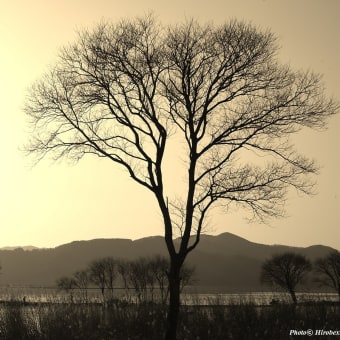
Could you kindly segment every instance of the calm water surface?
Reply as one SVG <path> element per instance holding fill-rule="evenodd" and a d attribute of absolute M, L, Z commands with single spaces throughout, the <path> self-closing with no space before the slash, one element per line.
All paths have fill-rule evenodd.
<path fill-rule="evenodd" d="M 219 294 L 217 293 L 183 293 L 181 296 L 181 302 L 185 305 L 219 305 L 244 304 L 269 305 L 273 300 L 290 303 L 290 298 L 289 294 L 278 292 L 250 292 L 246 293 Z M 84 300 L 82 292 L 76 289 L 69 293 L 63 292 L 53 287 L 0 287 L 0 301 L 38 302 L 44 303 L 73 302 L 81 302 Z M 314 301 L 338 301 L 338 295 L 334 293 L 306 293 L 297 293 L 297 297 L 299 302 Z M 125 290 L 115 288 L 113 298 L 128 300 L 132 302 L 136 301 L 136 294 L 131 290 L 127 294 Z M 99 289 L 88 289 L 88 301 L 100 303 L 103 299 Z M 157 299 L 157 293 L 154 293 L 154 298 Z"/>

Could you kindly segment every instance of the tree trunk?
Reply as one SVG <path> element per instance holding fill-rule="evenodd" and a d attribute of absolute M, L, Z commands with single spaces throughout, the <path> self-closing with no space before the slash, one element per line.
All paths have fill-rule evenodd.
<path fill-rule="evenodd" d="M 289 289 L 290 294 L 292 298 L 294 304 L 297 304 L 297 300 L 295 292 L 293 289 Z"/>
<path fill-rule="evenodd" d="M 167 319 L 165 339 L 168 340 L 176 340 L 178 320 L 179 315 L 180 301 L 180 272 L 181 264 L 175 259 L 171 259 L 171 262 L 169 274 L 169 302 Z"/>

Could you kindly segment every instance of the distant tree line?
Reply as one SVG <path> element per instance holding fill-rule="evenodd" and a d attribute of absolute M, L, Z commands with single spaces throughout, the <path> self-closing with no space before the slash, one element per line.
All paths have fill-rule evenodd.
<path fill-rule="evenodd" d="M 115 290 L 122 289 L 126 298 L 130 298 L 135 297 L 136 301 L 140 303 L 148 301 L 167 303 L 169 291 L 168 280 L 168 273 L 170 264 L 168 259 L 159 255 L 152 257 L 141 257 L 131 261 L 109 257 L 100 258 L 93 261 L 84 269 L 77 271 L 71 276 L 64 276 L 57 279 L 56 284 L 59 289 L 66 292 L 72 302 L 74 298 L 74 291 L 77 290 L 83 302 L 89 302 L 89 289 L 94 288 L 99 289 L 103 302 L 109 302 L 119 297 L 115 295 Z M 181 289 L 188 285 L 193 283 L 194 267 L 183 266 L 181 273 Z"/>
<path fill-rule="evenodd" d="M 272 286 L 276 286 L 288 292 L 290 295 L 294 304 L 297 304 L 296 289 L 298 285 L 302 285 L 306 283 L 306 278 L 309 273 L 313 273 L 312 278 L 314 282 L 318 283 L 320 287 L 325 286 L 335 290 L 338 295 L 339 301 L 340 304 L 340 252 L 334 250 L 324 257 L 317 259 L 313 264 L 305 256 L 291 252 L 287 252 L 275 255 L 265 261 L 262 265 L 260 278 L 262 283 Z"/>

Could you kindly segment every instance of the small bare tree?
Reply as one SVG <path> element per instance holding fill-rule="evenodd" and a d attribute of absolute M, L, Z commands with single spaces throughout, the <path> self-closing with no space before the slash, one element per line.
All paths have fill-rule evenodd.
<path fill-rule="evenodd" d="M 141 257 L 129 263 L 128 272 L 128 277 L 129 283 L 134 289 L 137 295 L 138 302 L 146 302 L 148 299 L 148 290 L 153 295 L 154 282 L 154 278 L 151 273 L 149 263 L 147 258 Z"/>
<path fill-rule="evenodd" d="M 316 278 L 316 282 L 323 286 L 327 286 L 333 289 L 337 292 L 339 299 L 340 304 L 340 252 L 336 251 L 333 251 L 323 258 L 317 259 L 315 262 L 315 270 L 319 276 Z"/>
<path fill-rule="evenodd" d="M 168 270 L 169 272 L 170 263 L 168 259 L 159 255 L 156 255 L 156 256 L 150 259 L 150 269 L 153 276 L 154 277 L 159 289 L 161 303 L 165 304 L 167 300 L 168 296 Z"/>
<path fill-rule="evenodd" d="M 106 279 L 107 281 L 106 274 L 106 269 L 105 265 L 102 260 L 94 260 L 89 266 L 88 271 L 89 269 L 91 283 L 92 282 L 93 283 L 99 288 L 102 295 L 103 302 L 105 303 L 105 297 Z"/>
<path fill-rule="evenodd" d="M 76 287 L 76 283 L 74 279 L 66 276 L 64 276 L 56 280 L 56 283 L 59 290 L 63 291 L 68 294 L 69 299 L 72 304 L 74 301 L 74 296 L 73 294 Z"/>
<path fill-rule="evenodd" d="M 128 299 L 129 295 L 129 272 L 129 262 L 123 259 L 118 259 L 117 262 L 117 273 L 120 277 L 122 281 L 124 287 L 125 293 L 125 295 Z"/>
<path fill-rule="evenodd" d="M 180 302 L 181 268 L 187 256 L 197 246 L 209 212 L 214 207 L 223 207 L 227 211 L 235 205 L 250 209 L 250 217 L 263 221 L 270 217 L 283 216 L 286 191 L 291 187 L 308 194 L 314 185 L 309 176 L 318 170 L 314 162 L 299 154 L 290 141 L 289 136 L 305 127 L 322 128 L 327 118 L 338 110 L 338 104 L 325 98 L 319 76 L 309 72 L 296 72 L 278 62 L 276 57 L 278 46 L 274 35 L 243 22 L 233 21 L 217 26 L 191 21 L 173 26 L 161 26 L 151 15 L 133 20 L 124 20 L 114 24 L 106 23 L 96 26 L 92 31 L 84 30 L 75 43 L 61 50 L 58 63 L 39 81 L 32 86 L 25 108 L 33 124 L 32 139 L 25 149 L 39 160 L 49 153 L 56 159 L 66 157 L 75 161 L 89 154 L 104 157 L 125 169 L 133 180 L 152 193 L 163 217 L 165 242 L 170 258 L 169 281 L 169 306 L 166 339 L 175 339 Z M 174 198 L 166 189 L 167 178 L 164 174 L 165 158 L 171 147 L 170 138 L 183 144 L 179 156 L 184 162 L 183 188 Z M 175 241 L 179 233 L 181 239 L 178 246 Z"/>
<path fill-rule="evenodd" d="M 88 301 L 88 290 L 90 282 L 90 275 L 88 270 L 79 270 L 81 271 L 76 271 L 73 276 L 75 286 L 79 289 L 82 297 L 83 302 L 87 303 Z"/>
<path fill-rule="evenodd" d="M 105 283 L 106 287 L 109 292 L 110 296 L 108 298 L 113 299 L 114 282 L 116 278 L 117 271 L 117 267 L 116 260 L 112 257 L 106 257 L 101 260 L 104 266 L 105 270 Z"/>
<path fill-rule="evenodd" d="M 272 258 L 265 261 L 262 266 L 261 275 L 261 282 L 272 286 L 276 285 L 285 290 L 288 291 L 291 296 L 293 303 L 296 304 L 297 303 L 296 292 L 296 286 L 300 283 L 302 283 L 302 281 L 306 275 L 312 268 L 310 261 L 305 258 L 304 256 L 289 252 L 285 252 L 287 253 L 272 256 Z"/>
<path fill-rule="evenodd" d="M 195 276 L 194 278 L 195 271 L 195 267 L 191 266 L 188 266 L 184 264 L 181 269 L 181 293 L 185 287 L 189 285 L 192 285 L 195 281 Z"/>
<path fill-rule="evenodd" d="M 106 297 L 105 292 L 108 291 L 109 293 L 109 299 L 113 299 L 114 280 L 115 282 L 117 271 L 117 267 L 116 260 L 111 257 L 106 257 L 93 261 L 89 266 L 90 280 L 97 286 L 98 286 L 101 292 L 104 303 L 106 301 Z"/>
<path fill-rule="evenodd" d="M 164 257 L 156 255 L 153 257 L 141 257 L 133 261 L 125 263 L 125 268 L 123 272 L 127 278 L 127 284 L 131 285 L 137 294 L 138 301 L 141 302 L 150 301 L 148 300 L 154 301 L 154 290 L 158 287 L 160 294 L 161 302 L 166 303 L 169 293 L 169 282 L 168 278 L 170 267 L 170 261 Z M 194 268 L 183 265 L 180 272 L 181 282 L 181 291 L 186 286 L 194 282 L 193 277 L 195 270 Z"/>

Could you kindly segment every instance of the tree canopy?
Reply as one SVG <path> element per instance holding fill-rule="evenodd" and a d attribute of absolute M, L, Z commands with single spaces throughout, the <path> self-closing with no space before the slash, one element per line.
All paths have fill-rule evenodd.
<path fill-rule="evenodd" d="M 300 284 L 307 274 L 312 268 L 310 261 L 306 259 L 303 255 L 298 254 L 289 252 L 286 253 L 274 255 L 263 263 L 261 271 L 261 280 L 262 282 L 272 286 L 275 285 L 289 292 L 291 296 L 294 303 L 297 303 L 297 299 L 295 293 L 297 285 Z"/>
<path fill-rule="evenodd" d="M 340 254 L 336 249 L 326 256 L 322 258 L 317 259 L 315 263 L 315 270 L 318 275 L 314 280 L 322 286 L 327 286 L 333 289 L 337 292 L 339 299 L 340 303 Z"/>
<path fill-rule="evenodd" d="M 61 50 L 58 63 L 39 81 L 33 85 L 25 109 L 34 127 L 34 134 L 26 149 L 41 158 L 48 153 L 56 159 L 63 157 L 77 160 L 89 153 L 107 158 L 125 168 L 134 180 L 153 192 L 169 225 L 176 226 L 186 234 L 201 230 L 204 217 L 210 206 L 219 204 L 226 207 L 237 204 L 250 208 L 254 216 L 261 219 L 282 214 L 286 189 L 290 186 L 309 193 L 312 183 L 304 176 L 317 171 L 314 162 L 299 154 L 289 142 L 289 135 L 306 126 L 316 128 L 324 127 L 326 117 L 337 111 L 337 104 L 325 98 L 319 76 L 309 72 L 296 72 L 278 62 L 276 56 L 278 49 L 273 33 L 260 31 L 251 25 L 236 21 L 219 26 L 201 25 L 194 21 L 175 26 L 165 27 L 156 22 L 152 16 L 133 21 L 123 21 L 114 24 L 102 23 L 90 31 L 81 31 L 77 41 Z M 184 140 L 187 171 L 187 197 L 171 200 L 164 191 L 163 161 L 170 137 Z M 172 237 L 172 228 L 168 227 L 167 233 Z"/>

